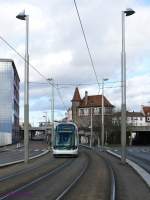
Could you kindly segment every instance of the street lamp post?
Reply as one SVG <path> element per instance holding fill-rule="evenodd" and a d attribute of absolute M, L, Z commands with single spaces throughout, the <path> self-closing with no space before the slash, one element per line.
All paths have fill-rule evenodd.
<path fill-rule="evenodd" d="M 91 129 L 90 142 L 90 147 L 92 147 L 93 133 L 93 108 L 91 107 L 90 111 L 91 109 L 91 123 L 90 127 Z"/>
<path fill-rule="evenodd" d="M 25 152 L 24 159 L 25 163 L 28 163 L 29 157 L 29 61 L 28 44 L 29 27 L 29 15 L 27 15 L 26 16 L 25 11 L 24 11 L 20 13 L 15 17 L 21 20 L 25 20 L 26 22 L 26 33 L 25 50 L 25 66 L 24 83 L 24 142 Z"/>
<path fill-rule="evenodd" d="M 51 85 L 51 116 L 52 126 L 52 130 L 51 139 L 53 145 L 54 130 L 54 79 L 50 78 L 48 79 L 47 79 Z"/>
<path fill-rule="evenodd" d="M 104 82 L 108 80 L 108 78 L 103 78 L 102 81 L 102 115 L 101 124 L 102 122 L 101 131 L 101 147 L 103 151 L 104 149 Z"/>
<path fill-rule="evenodd" d="M 121 161 L 124 165 L 126 162 L 126 60 L 125 43 L 125 16 L 129 16 L 134 14 L 135 12 L 135 11 L 129 8 L 124 11 L 122 11 L 122 44 L 121 61 L 121 77 L 122 95 L 121 113 L 121 146 L 122 148 L 121 153 Z"/>
<path fill-rule="evenodd" d="M 44 112 L 45 115 L 43 115 L 43 118 L 45 118 L 45 135 L 47 135 L 47 129 L 48 121 L 47 112 Z"/>

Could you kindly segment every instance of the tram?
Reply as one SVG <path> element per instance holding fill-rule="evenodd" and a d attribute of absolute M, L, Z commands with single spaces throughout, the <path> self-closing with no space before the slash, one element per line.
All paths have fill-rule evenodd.
<path fill-rule="evenodd" d="M 55 128 L 53 139 L 53 145 L 52 150 L 54 158 L 55 157 L 63 156 L 68 156 L 77 157 L 78 155 L 78 131 L 77 127 L 74 123 L 70 122 L 66 123 L 62 122 L 62 123 L 57 124 Z"/>

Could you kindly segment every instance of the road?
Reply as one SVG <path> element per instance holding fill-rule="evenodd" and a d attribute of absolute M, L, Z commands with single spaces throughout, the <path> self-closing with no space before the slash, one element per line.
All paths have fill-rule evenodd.
<path fill-rule="evenodd" d="M 10 145 L 12 146 L 7 146 L 0 149 L 0 164 L 3 164 L 16 161 L 24 159 L 24 148 L 22 145 L 21 148 L 16 148 L 16 145 Z M 29 155 L 30 157 L 35 156 L 42 153 L 47 150 L 47 144 L 45 142 L 41 141 L 31 141 L 29 144 Z"/>
<path fill-rule="evenodd" d="M 123 200 L 141 200 L 142 198 L 145 200 L 149 200 L 150 192 L 144 183 L 136 173 L 127 165 L 123 166 L 116 158 L 103 152 L 97 152 L 83 148 L 81 148 L 79 156 L 76 158 L 53 158 L 52 154 L 50 153 L 38 159 L 30 161 L 28 165 L 22 163 L 18 165 L 12 166 L 6 168 L 2 168 L 0 172 L 0 180 L 1 184 L 0 191 L 0 200 L 5 199 L 15 200 L 20 199 L 24 200 L 28 199 L 35 200 L 59 199 L 72 200 L 96 200 L 101 199 L 106 200 L 110 200 L 112 189 L 112 179 L 111 168 L 113 168 L 113 175 L 115 179 L 116 187 L 116 199 Z M 131 178 L 129 183 L 129 177 Z"/>

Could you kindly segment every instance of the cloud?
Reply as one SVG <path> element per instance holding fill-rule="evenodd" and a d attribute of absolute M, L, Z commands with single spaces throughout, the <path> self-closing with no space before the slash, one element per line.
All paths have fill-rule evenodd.
<path fill-rule="evenodd" d="M 74 92 L 74 87 L 79 85 L 80 83 L 89 84 L 80 86 L 81 95 L 84 96 L 84 91 L 88 90 L 90 95 L 97 94 L 98 88 L 93 70 L 90 61 L 75 8 L 73 1 L 59 0 L 45 0 L 44 3 L 40 1 L 26 0 L 22 1 L 14 0 L 13 5 L 11 0 L 1 1 L 0 13 L 1 35 L 16 48 L 18 52 L 24 55 L 25 47 L 25 23 L 15 18 L 16 14 L 24 9 L 30 17 L 29 30 L 29 47 L 30 63 L 38 69 L 45 77 L 40 76 L 30 65 L 30 82 L 46 82 L 44 78 L 54 78 L 56 84 L 60 84 L 71 83 L 75 86 L 60 85 L 61 98 L 55 90 L 57 115 L 62 114 L 63 109 L 65 113 L 63 102 L 69 107 L 71 103 L 70 101 Z M 149 98 L 149 87 L 143 87 L 143 85 L 148 85 L 149 67 L 150 62 L 149 57 L 150 49 L 149 45 L 150 41 L 150 29 L 148 25 L 150 17 L 150 7 L 142 2 L 133 0 L 104 0 L 82 1 L 76 0 L 91 52 L 95 66 L 96 73 L 100 81 L 105 77 L 109 78 L 109 82 L 117 82 L 110 84 L 108 83 L 105 85 L 113 88 L 105 88 L 105 93 L 111 103 L 118 107 L 120 106 L 121 98 L 121 90 L 119 82 L 121 79 L 121 11 L 128 7 L 134 8 L 136 12 L 135 15 L 126 18 L 126 44 L 127 66 L 127 97 L 128 108 L 139 109 L 139 105 L 147 102 Z M 36 112 L 42 114 L 42 110 L 49 110 L 50 86 L 40 84 L 34 85 L 30 84 L 30 101 L 31 115 L 36 117 Z M 24 69 L 24 61 L 20 58 L 0 40 L 0 57 L 6 57 L 14 59 L 21 81 L 21 116 L 22 118 Z M 96 85 L 89 85 L 94 83 Z"/>

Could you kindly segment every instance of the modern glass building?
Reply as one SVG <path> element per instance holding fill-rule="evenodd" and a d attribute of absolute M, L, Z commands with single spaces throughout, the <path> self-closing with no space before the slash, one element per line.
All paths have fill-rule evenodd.
<path fill-rule="evenodd" d="M 1 146 L 14 143 L 18 141 L 19 139 L 19 82 L 20 82 L 18 74 L 13 60 L 9 59 L 0 59 L 0 146 Z"/>

